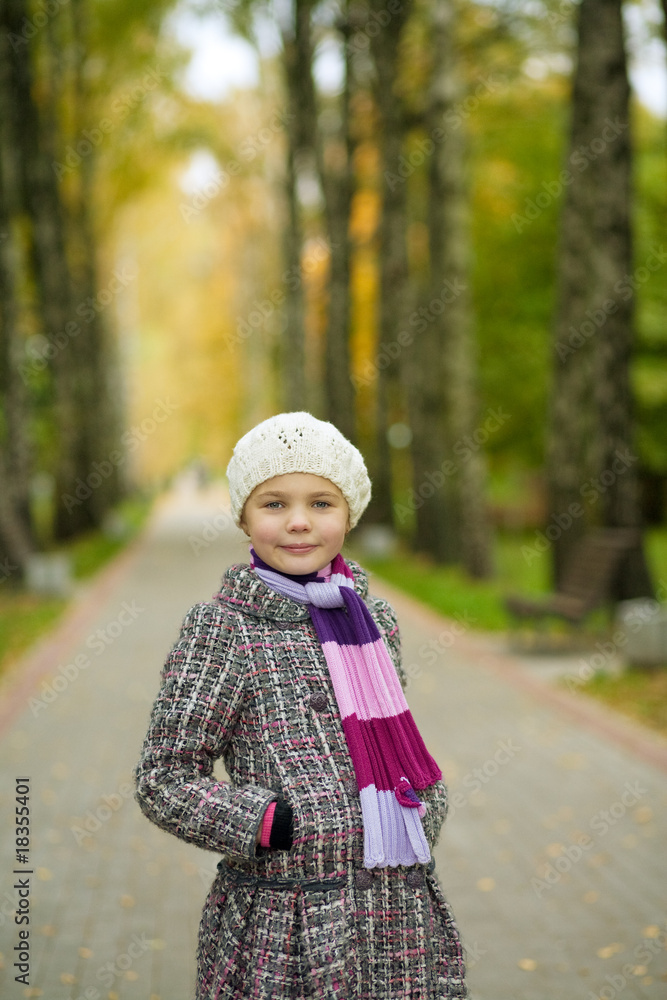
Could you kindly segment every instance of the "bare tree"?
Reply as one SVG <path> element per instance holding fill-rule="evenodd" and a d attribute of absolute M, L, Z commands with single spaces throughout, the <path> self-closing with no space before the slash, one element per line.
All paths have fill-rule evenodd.
<path fill-rule="evenodd" d="M 15 113 L 6 4 L 0 5 L 0 416 L 0 580 L 8 579 L 14 574 L 20 575 L 34 546 L 30 514 L 30 451 L 27 437 L 28 387 L 19 374 L 23 355 L 23 339 L 20 328 L 22 311 L 20 298 L 22 253 L 18 238 L 20 203 L 14 137 Z"/>
<path fill-rule="evenodd" d="M 327 419 L 335 424 L 350 441 L 356 439 L 355 394 L 351 376 L 350 343 L 350 269 L 351 247 L 349 228 L 353 186 L 352 165 L 354 144 L 350 129 L 350 107 L 354 83 L 353 61 L 350 46 L 353 29 L 350 0 L 345 0 L 344 9 L 337 25 L 344 55 L 344 82 L 339 104 L 338 123 L 327 130 L 318 122 L 317 135 L 318 163 L 325 204 L 325 213 L 330 252 L 330 262 L 328 286 L 328 307 L 325 352 L 324 386 Z"/>
<path fill-rule="evenodd" d="M 288 109 L 286 170 L 285 185 L 287 212 L 284 240 L 285 264 L 290 276 L 286 289 L 286 327 L 282 349 L 281 365 L 282 369 L 283 404 L 286 409 L 297 410 L 306 407 L 305 332 L 304 301 L 301 277 L 301 257 L 303 241 L 303 231 L 300 208 L 299 185 L 305 174 L 314 172 L 315 140 L 312 124 L 316 119 L 312 81 L 312 60 L 311 15 L 313 0 L 291 0 L 289 15 L 281 22 L 281 28 Z"/>
<path fill-rule="evenodd" d="M 455 36 L 456 10 L 451 0 L 433 0 L 428 8 L 432 66 L 426 118 L 427 136 L 424 149 L 429 159 L 428 217 L 430 276 L 427 299 L 423 304 L 421 326 L 415 346 L 411 380 L 414 494 L 416 501 L 416 548 L 445 563 L 461 562 L 472 576 L 483 577 L 491 573 L 491 540 L 485 501 L 485 461 L 482 451 L 455 447 L 474 431 L 478 413 L 476 374 L 477 367 L 470 285 L 470 235 L 466 135 L 461 121 L 452 113 L 466 97 Z"/>
<path fill-rule="evenodd" d="M 405 184 L 394 184 L 392 178 L 403 149 L 406 131 L 406 119 L 399 85 L 400 45 L 405 25 L 413 9 L 413 0 L 391 5 L 391 11 L 382 0 L 371 0 L 370 7 L 380 28 L 371 35 L 371 47 L 376 73 L 375 100 L 378 111 L 382 211 L 379 236 L 379 330 L 377 353 L 381 359 L 393 359 L 398 338 L 403 329 L 409 310 L 410 288 L 406 241 L 407 205 Z M 387 433 L 392 418 L 396 415 L 401 394 L 399 369 L 394 360 L 379 366 L 376 384 L 376 451 L 371 463 L 374 490 L 367 517 L 371 520 L 389 525 L 393 524 L 391 457 Z"/>
<path fill-rule="evenodd" d="M 558 287 L 555 326 L 554 381 L 549 429 L 547 470 L 550 518 L 567 518 L 568 530 L 561 531 L 554 545 L 554 575 L 557 583 L 570 548 L 586 529 L 587 520 L 596 519 L 609 526 L 640 524 L 629 371 L 633 334 L 634 291 L 624 277 L 632 272 L 631 222 L 630 218 L 631 156 L 628 83 L 621 0 L 582 0 L 578 14 L 578 48 L 572 98 L 572 119 L 567 170 L 569 181 L 563 209 L 558 264 Z M 605 473 L 611 477 L 598 510 L 582 516 L 587 479 Z"/>

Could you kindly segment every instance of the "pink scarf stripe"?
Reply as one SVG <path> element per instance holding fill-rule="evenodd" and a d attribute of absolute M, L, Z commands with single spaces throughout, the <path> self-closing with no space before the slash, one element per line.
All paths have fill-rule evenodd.
<path fill-rule="evenodd" d="M 333 642 L 325 642 L 322 646 L 331 675 L 341 713 L 346 716 L 355 711 L 360 718 L 366 719 L 383 717 L 388 718 L 396 716 L 405 711 L 406 706 L 392 663 L 391 668 L 393 676 L 384 687 L 367 683 L 362 673 L 365 665 L 359 664 L 356 652 L 357 647 L 341 646 Z M 384 666 L 377 647 L 373 657 L 379 668 Z M 382 678 L 388 671 L 381 669 Z M 390 683 L 396 677 L 396 683 Z"/>

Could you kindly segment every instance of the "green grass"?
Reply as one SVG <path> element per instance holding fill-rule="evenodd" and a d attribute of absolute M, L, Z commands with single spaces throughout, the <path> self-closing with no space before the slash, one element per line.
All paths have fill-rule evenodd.
<path fill-rule="evenodd" d="M 47 631 L 55 624 L 68 604 L 64 599 L 48 599 L 21 592 L 0 591 L 0 674 L 4 670 L 42 634 Z"/>
<path fill-rule="evenodd" d="M 366 569 L 422 601 L 445 616 L 452 617 L 464 615 L 476 629 L 497 631 L 508 628 L 509 620 L 502 601 L 504 595 L 510 592 L 538 594 L 548 591 L 549 561 L 542 555 L 530 560 L 521 555 L 521 546 L 530 544 L 528 536 L 498 535 L 494 553 L 495 577 L 489 580 L 475 580 L 459 567 L 438 566 L 423 556 L 412 554 L 406 547 L 390 558 L 368 558 L 361 550 L 354 550 L 353 555 Z"/>
<path fill-rule="evenodd" d="M 42 635 L 54 626 L 62 615 L 68 604 L 67 599 L 49 597 L 28 593 L 21 589 L 5 584 L 0 592 L 0 674 L 5 670 Z M 83 580 L 93 575 L 123 549 L 136 535 L 145 522 L 152 505 L 148 499 L 142 497 L 129 499 L 120 504 L 114 513 L 114 531 L 97 530 L 88 532 L 59 547 L 57 551 L 68 554 L 72 561 L 72 574 L 75 580 Z"/>
<path fill-rule="evenodd" d="M 495 576 L 489 580 L 475 580 L 459 567 L 442 567 L 404 548 L 390 558 L 368 558 L 359 547 L 350 546 L 352 555 L 368 570 L 448 617 L 465 614 L 476 629 L 498 631 L 507 629 L 511 623 L 503 604 L 503 597 L 510 593 L 539 596 L 550 590 L 550 550 L 536 554 L 531 545 L 535 533 L 524 534 L 497 532 L 494 553 Z M 662 580 L 662 600 L 667 600 L 667 529 L 648 531 L 646 539 L 646 553 L 657 590 Z"/>
<path fill-rule="evenodd" d="M 584 685 L 577 689 L 592 696 L 619 711 L 662 733 L 667 735 L 667 669 L 648 671 L 630 667 L 617 677 L 603 672 L 598 672 Z"/>
<path fill-rule="evenodd" d="M 75 579 L 84 579 L 92 575 L 126 546 L 144 524 L 151 507 L 151 502 L 144 497 L 127 499 L 115 509 L 114 515 L 118 525 L 118 531 L 93 530 L 78 537 L 60 549 L 71 556 L 72 564 L 72 572 Z"/>
<path fill-rule="evenodd" d="M 534 535 L 498 533 L 494 554 L 496 576 L 488 581 L 474 580 L 458 567 L 439 567 L 423 557 L 417 556 L 405 549 L 389 559 L 369 559 L 360 551 L 353 551 L 353 557 L 373 573 L 448 617 L 466 616 L 467 622 L 476 630 L 506 630 L 511 624 L 502 602 L 504 594 L 513 593 L 540 595 L 548 592 L 550 580 L 550 551 L 534 557 L 524 555 L 530 548 Z M 667 734 L 667 669 L 648 671 L 629 667 L 619 676 L 599 672 L 578 690 L 662 732 Z M 646 554 L 658 598 L 667 603 L 667 529 L 648 530 L 645 537 Z M 588 619 L 587 630 L 598 630 L 606 624 L 606 613 L 602 611 Z"/>

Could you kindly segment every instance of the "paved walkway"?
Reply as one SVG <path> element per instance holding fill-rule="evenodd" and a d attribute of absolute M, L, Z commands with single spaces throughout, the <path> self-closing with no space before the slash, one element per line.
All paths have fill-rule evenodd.
<path fill-rule="evenodd" d="M 0 773 L 3 830 L 0 842 L 0 950 L 5 954 L 0 987 L 4 999 L 41 995 L 49 1000 L 190 1000 L 199 912 L 218 859 L 152 827 L 131 798 L 131 781 L 162 663 L 188 607 L 214 593 L 225 565 L 247 558 L 243 537 L 230 525 L 219 492 L 205 494 L 175 495 L 160 509 L 145 537 L 84 596 L 59 633 L 26 661 L 12 688 L 3 690 L 4 725 Z M 405 662 L 412 676 L 407 696 L 426 741 L 445 772 L 453 806 L 436 854 L 438 872 L 455 911 L 469 955 L 469 983 L 474 1000 L 558 1000 L 666 997 L 667 977 L 664 852 L 667 811 L 667 765 L 663 743 L 599 710 L 591 716 L 581 695 L 564 700 L 539 677 L 543 662 L 507 657 L 498 641 L 473 635 L 402 597 L 393 595 L 401 619 Z M 14 801 L 16 778 L 29 780 L 32 830 L 28 865 L 15 862 Z M 28 987 L 15 981 L 19 932 L 28 929 Z M 29 915 L 30 925 L 13 922 L 17 904 Z M 376 580 L 373 591 L 388 591 Z"/>

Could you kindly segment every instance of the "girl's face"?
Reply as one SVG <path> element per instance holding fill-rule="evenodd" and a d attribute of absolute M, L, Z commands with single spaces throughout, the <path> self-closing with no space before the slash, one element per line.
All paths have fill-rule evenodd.
<path fill-rule="evenodd" d="M 257 486 L 246 502 L 240 525 L 251 540 L 254 549 L 260 558 L 275 569 L 288 574 L 297 575 L 318 571 L 328 564 L 341 549 L 348 529 L 349 519 L 348 505 L 339 488 L 325 478 L 310 473 L 291 473 L 274 477 Z"/>

